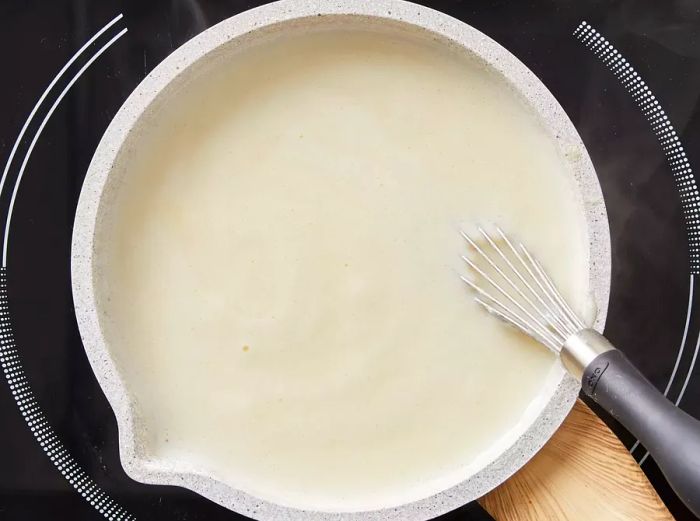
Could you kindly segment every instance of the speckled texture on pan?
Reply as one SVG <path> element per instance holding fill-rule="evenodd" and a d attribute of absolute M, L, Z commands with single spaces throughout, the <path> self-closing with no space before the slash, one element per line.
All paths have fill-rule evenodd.
<path fill-rule="evenodd" d="M 232 17 L 207 30 L 178 49 L 152 71 L 129 97 L 107 129 L 93 157 L 82 190 L 75 219 L 72 248 L 72 281 L 77 320 L 88 358 L 117 418 L 121 459 L 127 473 L 140 482 L 182 486 L 235 511 L 256 519 L 271 520 L 309 519 L 314 520 L 421 520 L 433 518 L 481 496 L 504 481 L 532 457 L 550 437 L 569 412 L 578 394 L 579 385 L 559 367 L 533 421 L 523 426 L 519 435 L 507 449 L 480 470 L 453 487 L 421 500 L 391 508 L 365 512 L 314 512 L 291 509 L 259 499 L 215 480 L 194 468 L 167 467 L 147 460 L 140 449 L 139 433 L 134 430 L 134 412 L 129 395 L 103 338 L 92 277 L 100 277 L 94 262 L 94 238 L 101 211 L 110 201 L 115 182 L 111 175 L 122 146 L 143 113 L 168 85 L 192 65 L 214 55 L 226 45 L 245 45 L 256 32 L 327 23 L 351 20 L 355 23 L 401 25 L 404 29 L 427 34 L 475 56 L 501 75 L 531 106 L 556 140 L 573 173 L 582 198 L 590 245 L 589 279 L 597 309 L 595 327 L 602 330 L 607 312 L 610 275 L 610 242 L 606 211 L 596 175 L 587 153 L 573 125 L 549 91 L 521 62 L 494 41 L 471 27 L 442 13 L 408 2 L 393 0 L 282 0 Z"/>

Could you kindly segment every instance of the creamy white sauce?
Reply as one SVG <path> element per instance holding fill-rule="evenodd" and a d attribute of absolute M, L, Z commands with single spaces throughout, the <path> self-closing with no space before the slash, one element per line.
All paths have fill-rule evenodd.
<path fill-rule="evenodd" d="M 199 471 L 265 499 L 300 508 L 346 510 L 384 507 L 422 498 L 462 480 L 493 456 L 526 421 L 556 363 L 552 354 L 489 317 L 476 306 L 458 276 L 467 272 L 459 256 L 468 250 L 457 230 L 478 220 L 496 221 L 526 242 L 577 307 L 587 292 L 587 238 L 581 209 L 568 168 L 539 121 L 501 79 L 439 44 L 366 33 L 337 32 L 287 36 L 221 61 L 217 68 L 181 86 L 149 127 L 131 141 L 132 153 L 121 159 L 128 171 L 114 209 L 101 228 L 98 287 L 106 338 L 138 409 L 137 425 L 150 459 Z"/>

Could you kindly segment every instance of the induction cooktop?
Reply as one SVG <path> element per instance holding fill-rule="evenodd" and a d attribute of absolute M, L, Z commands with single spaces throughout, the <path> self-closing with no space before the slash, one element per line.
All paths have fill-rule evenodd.
<path fill-rule="evenodd" d="M 70 282 L 70 244 L 74 212 L 84 175 L 102 133 L 124 100 L 149 71 L 177 47 L 214 23 L 265 2 L 233 0 L 123 0 L 1 0 L 0 5 L 0 65 L 5 74 L 0 86 L 0 229 L 3 249 L 0 273 L 0 362 L 7 382 L 0 384 L 0 519 L 221 520 L 245 519 L 182 488 L 143 485 L 128 478 L 120 466 L 115 418 L 94 377 L 82 347 L 73 311 Z M 687 412 L 700 418 L 700 252 L 700 197 L 692 167 L 700 141 L 700 5 L 690 0 L 618 0 L 535 2 L 441 0 L 418 2 L 452 15 L 491 36 L 523 61 L 555 95 L 580 133 L 597 170 L 607 206 L 612 240 L 612 287 L 606 334 L 661 391 Z M 633 453 L 677 520 L 694 519 L 676 499 L 645 449 L 609 417 L 603 417 Z M 491 518 L 475 503 L 439 518 L 446 520 L 483 520 Z"/>

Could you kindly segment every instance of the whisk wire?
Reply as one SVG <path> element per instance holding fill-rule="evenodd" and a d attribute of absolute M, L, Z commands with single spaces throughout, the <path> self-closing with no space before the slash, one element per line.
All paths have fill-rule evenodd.
<path fill-rule="evenodd" d="M 571 310 L 563 299 L 553 283 L 538 261 L 535 260 L 524 246 L 521 243 L 520 246 L 524 253 L 535 269 L 546 287 L 547 293 L 554 306 L 569 323 L 572 329 L 572 334 L 584 326 L 579 327 L 580 321 Z"/>
<path fill-rule="evenodd" d="M 552 338 L 553 342 L 557 340 L 552 331 L 544 324 L 534 316 L 510 294 L 506 291 L 495 281 L 475 264 L 472 260 L 465 256 L 463 259 L 470 267 L 492 286 L 512 304 L 527 316 L 535 324 L 530 324 L 532 329 L 540 331 L 543 336 Z M 508 311 L 509 308 L 481 289 L 481 293 Z M 473 287 L 476 285 L 469 284 Z M 512 314 L 513 311 L 509 310 Z"/>
<path fill-rule="evenodd" d="M 508 275 L 477 245 L 470 237 L 465 234 L 462 234 L 469 243 L 478 253 L 516 292 L 531 308 L 540 313 L 541 317 L 539 317 L 547 322 L 547 317 L 542 314 L 539 309 Z M 483 230 L 479 227 L 479 231 L 486 237 L 488 243 L 503 256 L 503 255 L 499 248 Z M 484 277 L 492 283 L 491 279 L 480 273 Z M 514 272 L 519 276 L 521 274 Z M 503 258 L 508 262 L 507 258 Z M 561 334 L 561 331 L 556 331 Z"/>
<path fill-rule="evenodd" d="M 586 327 L 585 325 L 575 313 L 554 284 L 550 277 L 544 269 L 539 261 L 535 260 L 535 263 L 539 271 L 551 290 L 555 298 L 564 310 L 566 314 L 575 325 L 577 328 L 576 330 L 582 329 Z"/>
<path fill-rule="evenodd" d="M 539 333 L 531 329 L 526 322 L 521 319 L 516 315 L 507 311 L 503 308 L 497 308 L 476 297 L 475 301 L 486 309 L 490 313 L 504 321 L 513 325 L 519 329 L 524 333 L 532 337 L 536 340 L 542 343 L 555 352 L 559 350 L 556 344 L 549 339 L 544 337 Z"/>
<path fill-rule="evenodd" d="M 503 276 L 508 279 L 511 285 L 522 298 L 534 309 L 538 312 L 542 319 L 547 322 L 554 318 L 554 323 L 550 324 L 556 332 L 563 337 L 567 335 L 566 326 L 559 317 L 545 314 L 542 310 L 542 305 L 546 309 L 545 303 L 540 295 L 530 284 L 520 272 L 515 267 L 510 260 L 498 245 L 484 229 L 479 226 L 478 230 L 491 247 L 495 250 L 510 269 L 541 305 L 540 308 L 512 281 L 506 277 L 490 258 L 486 257 L 482 250 L 480 252 L 495 269 Z M 503 234 L 499 227 L 498 232 Z"/>
<path fill-rule="evenodd" d="M 494 314 L 519 328 L 528 335 L 537 336 L 537 339 L 549 346 L 556 344 L 557 340 L 547 329 L 544 325 L 537 323 L 532 325 L 516 311 L 510 308 L 488 292 L 481 288 L 465 277 L 461 277 L 462 280 L 481 296 L 487 300 L 484 300 L 479 297 L 475 297 L 475 301 Z"/>
<path fill-rule="evenodd" d="M 561 337 L 565 337 L 571 334 L 573 325 L 565 315 L 563 317 L 551 312 L 550 306 L 556 306 L 556 302 L 547 290 L 547 288 L 533 270 L 534 264 L 532 258 L 522 244 L 518 245 L 524 249 L 527 260 L 520 253 L 500 227 L 496 227 L 501 238 L 507 245 L 514 256 L 519 262 L 525 270 L 530 279 L 534 282 L 539 291 L 528 284 L 529 289 L 536 295 L 538 300 L 547 314 L 549 320 L 555 320 L 565 332 Z M 511 264 L 513 271 L 520 274 L 521 278 L 525 281 L 525 278 L 516 267 Z M 549 305 L 544 299 L 549 300 Z"/>
<path fill-rule="evenodd" d="M 565 341 L 572 335 L 586 327 L 564 299 L 541 265 L 520 242 L 516 247 L 500 228 L 496 228 L 500 239 L 505 243 L 521 268 L 517 266 L 485 229 L 479 226 L 478 230 L 488 246 L 496 253 L 496 260 L 490 254 L 465 232 L 461 232 L 468 243 L 495 273 L 492 277 L 478 266 L 476 262 L 467 256 L 462 258 L 476 274 L 504 297 L 504 301 L 486 291 L 475 282 L 465 277 L 461 279 L 478 294 L 475 300 L 489 312 L 514 326 L 556 352 L 560 351 Z M 508 285 L 504 287 L 496 278 L 502 279 Z"/>

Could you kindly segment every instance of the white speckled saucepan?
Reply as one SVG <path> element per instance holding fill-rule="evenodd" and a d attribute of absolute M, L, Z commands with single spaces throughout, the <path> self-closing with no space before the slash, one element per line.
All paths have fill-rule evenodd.
<path fill-rule="evenodd" d="M 96 151 L 85 180 L 76 214 L 72 250 L 73 292 L 78 323 L 88 357 L 118 420 L 120 453 L 124 468 L 131 477 L 142 482 L 186 487 L 230 509 L 257 519 L 272 520 L 296 519 L 419 520 L 429 519 L 476 499 L 506 480 L 539 450 L 565 418 L 578 394 L 579 386 L 562 368 L 537 404 L 538 408 L 503 451 L 455 486 L 421 500 L 395 507 L 366 512 L 315 512 L 296 510 L 265 501 L 230 487 L 194 469 L 186 473 L 150 461 L 140 448 L 139 433 L 134 428 L 134 411 L 128 390 L 116 369 L 102 333 L 92 278 L 100 276 L 94 261 L 95 231 L 104 209 L 111 204 L 121 171 L 116 167 L 127 138 L 150 106 L 167 98 L 169 87 L 187 79 L 188 73 L 234 48 L 239 50 L 261 38 L 280 31 L 354 26 L 418 33 L 430 37 L 477 58 L 507 81 L 532 108 L 556 141 L 573 172 L 583 204 L 589 239 L 589 279 L 597 309 L 596 328 L 602 328 L 606 316 L 610 274 L 610 250 L 607 217 L 597 177 L 586 151 L 573 125 L 549 91 L 524 65 L 500 45 L 468 25 L 439 12 L 407 2 L 392 0 L 282 0 L 232 17 L 207 30 L 178 49 L 154 69 L 128 98 L 106 131 Z"/>

